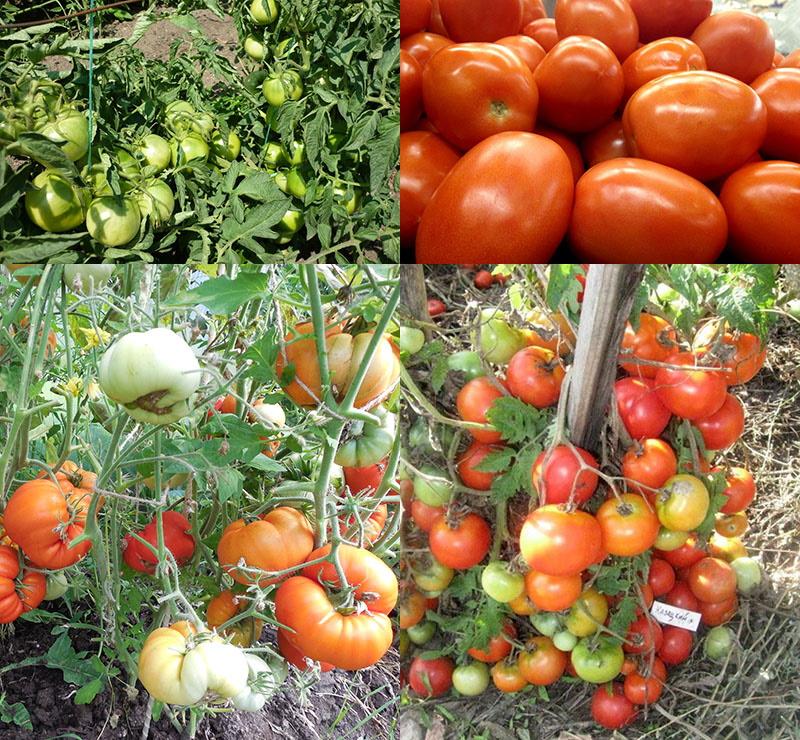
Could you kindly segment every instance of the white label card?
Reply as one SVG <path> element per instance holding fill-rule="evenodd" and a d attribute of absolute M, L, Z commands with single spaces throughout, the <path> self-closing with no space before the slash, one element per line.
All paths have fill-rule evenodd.
<path fill-rule="evenodd" d="M 687 610 L 660 602 L 654 601 L 651 611 L 652 616 L 660 623 L 679 627 L 696 632 L 699 626 L 701 618 L 701 614 L 697 612 Z"/>

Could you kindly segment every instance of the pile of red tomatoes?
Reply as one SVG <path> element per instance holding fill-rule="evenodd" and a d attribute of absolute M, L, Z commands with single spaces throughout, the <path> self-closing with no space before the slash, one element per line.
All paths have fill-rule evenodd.
<path fill-rule="evenodd" d="M 540 0 L 401 0 L 401 240 L 410 261 L 425 263 L 475 262 L 530 263 L 584 259 L 590 262 L 785 262 L 800 259 L 800 48 L 784 58 L 777 50 L 772 30 L 761 17 L 735 9 L 713 13 L 711 0 L 557 0 L 554 18 L 548 18 Z"/>

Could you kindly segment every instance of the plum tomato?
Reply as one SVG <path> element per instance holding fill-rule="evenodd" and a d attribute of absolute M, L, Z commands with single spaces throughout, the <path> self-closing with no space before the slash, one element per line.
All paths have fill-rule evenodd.
<path fill-rule="evenodd" d="M 481 0 L 437 0 L 443 23 L 448 32 L 448 36 L 457 42 L 482 41 L 494 42 L 499 38 L 517 33 L 521 27 L 523 15 L 523 0 L 493 0 L 491 4 Z"/>
<path fill-rule="evenodd" d="M 422 112 L 423 69 L 419 62 L 406 51 L 400 50 L 401 120 L 401 132 L 410 129 L 418 122 Z"/>
<path fill-rule="evenodd" d="M 557 0 L 555 7 L 555 21 L 559 38 L 582 35 L 598 39 L 611 49 L 620 61 L 624 61 L 636 49 L 639 36 L 638 22 L 627 0 Z"/>
<path fill-rule="evenodd" d="M 712 13 L 712 0 L 628 0 L 637 18 L 639 26 L 639 40 L 644 43 L 667 37 L 689 37 L 698 25 Z"/>
<path fill-rule="evenodd" d="M 622 66 L 625 85 L 624 99 L 628 100 L 636 91 L 648 82 L 664 75 L 683 71 L 706 70 L 706 62 L 702 51 L 694 42 L 686 38 L 668 37 L 651 42 L 633 52 L 624 61 Z"/>

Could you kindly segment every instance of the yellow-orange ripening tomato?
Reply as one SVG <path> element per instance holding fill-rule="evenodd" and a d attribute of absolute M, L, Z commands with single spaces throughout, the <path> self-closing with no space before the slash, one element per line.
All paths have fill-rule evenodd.
<path fill-rule="evenodd" d="M 283 389 L 299 405 L 312 407 L 318 405 L 322 397 L 321 379 L 315 337 L 306 335 L 313 334 L 313 325 L 309 322 L 299 324 L 285 339 L 285 361 L 282 351 L 277 355 L 276 372 L 279 378 L 288 365 L 294 366 L 294 377 Z M 342 332 L 339 326 L 331 326 L 326 329 L 326 343 L 331 383 L 337 401 L 345 397 L 361 364 L 374 332 L 367 332 L 354 336 Z M 379 343 L 353 404 L 358 408 L 373 407 L 391 393 L 399 380 L 400 366 L 399 357 L 390 341 L 385 338 Z"/>
<path fill-rule="evenodd" d="M 572 203 L 574 184 L 569 159 L 560 146 L 548 138 L 525 132 L 507 132 L 489 137 L 466 153 L 456 164 L 435 193 L 422 217 L 416 240 L 416 259 L 418 263 L 547 263 L 566 232 Z"/>

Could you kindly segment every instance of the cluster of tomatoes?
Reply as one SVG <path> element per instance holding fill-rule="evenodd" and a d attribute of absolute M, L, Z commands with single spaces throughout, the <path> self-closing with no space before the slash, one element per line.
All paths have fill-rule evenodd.
<path fill-rule="evenodd" d="M 502 693 L 555 683 L 566 673 L 597 686 L 590 709 L 596 721 L 608 728 L 622 727 L 660 697 L 669 667 L 685 661 L 693 650 L 695 631 L 652 616 L 654 599 L 669 607 L 696 613 L 701 624 L 713 628 L 706 640 L 706 653 L 717 659 L 733 642 L 724 624 L 736 614 L 739 593 L 749 593 L 761 580 L 760 568 L 738 539 L 748 526 L 745 510 L 755 496 L 755 482 L 747 469 L 709 463 L 738 440 L 745 426 L 742 405 L 729 388 L 748 382 L 762 367 L 767 352 L 756 335 L 730 330 L 724 320 L 712 319 L 702 326 L 687 349 L 667 319 L 643 312 L 634 326 L 627 324 L 620 354 L 621 377 L 613 387 L 623 446 L 617 466 L 602 466 L 591 452 L 560 438 L 536 457 L 529 476 L 537 502 L 520 526 L 511 528 L 513 558 L 499 559 L 495 551 L 481 572 L 481 587 L 490 598 L 507 606 L 509 614 L 501 631 L 483 645 L 474 645 L 457 664 L 447 655 L 413 658 L 406 676 L 412 691 L 422 697 L 442 696 L 452 688 L 466 697 L 482 693 L 492 681 Z M 462 485 L 476 493 L 489 491 L 497 474 L 480 468 L 482 459 L 505 444 L 499 432 L 492 428 L 489 413 L 496 401 L 509 394 L 540 410 L 557 404 L 574 335 L 561 314 L 529 316 L 527 329 L 514 328 L 497 309 L 485 309 L 476 338 L 482 358 L 505 368 L 504 376 L 487 376 L 480 367 L 457 394 L 456 407 L 473 440 L 454 465 Z M 428 556 L 410 564 L 410 584 L 401 602 L 400 625 L 412 643 L 423 644 L 434 634 L 426 615 L 458 571 L 481 565 L 493 544 L 490 522 L 466 503 L 453 504 L 453 486 L 446 471 L 423 465 L 415 478 L 409 508 L 413 531 L 427 532 Z M 635 605 L 626 624 L 615 632 L 610 624 L 624 594 L 606 593 L 598 578 L 605 568 L 618 568 L 646 557 L 626 592 Z M 511 614 L 528 617 L 536 633 L 525 638 Z M 681 434 L 692 442 L 678 455 L 673 443 Z"/>
<path fill-rule="evenodd" d="M 540 263 L 572 256 L 595 262 L 715 262 L 726 252 L 743 262 L 784 262 L 800 250 L 800 49 L 785 57 L 776 51 L 772 30 L 761 17 L 735 9 L 712 14 L 712 0 L 678 0 L 665 6 L 662 0 L 557 0 L 554 18 L 548 18 L 541 0 L 401 0 L 401 240 L 419 263 L 454 262 L 461 258 L 510 263 Z"/>

